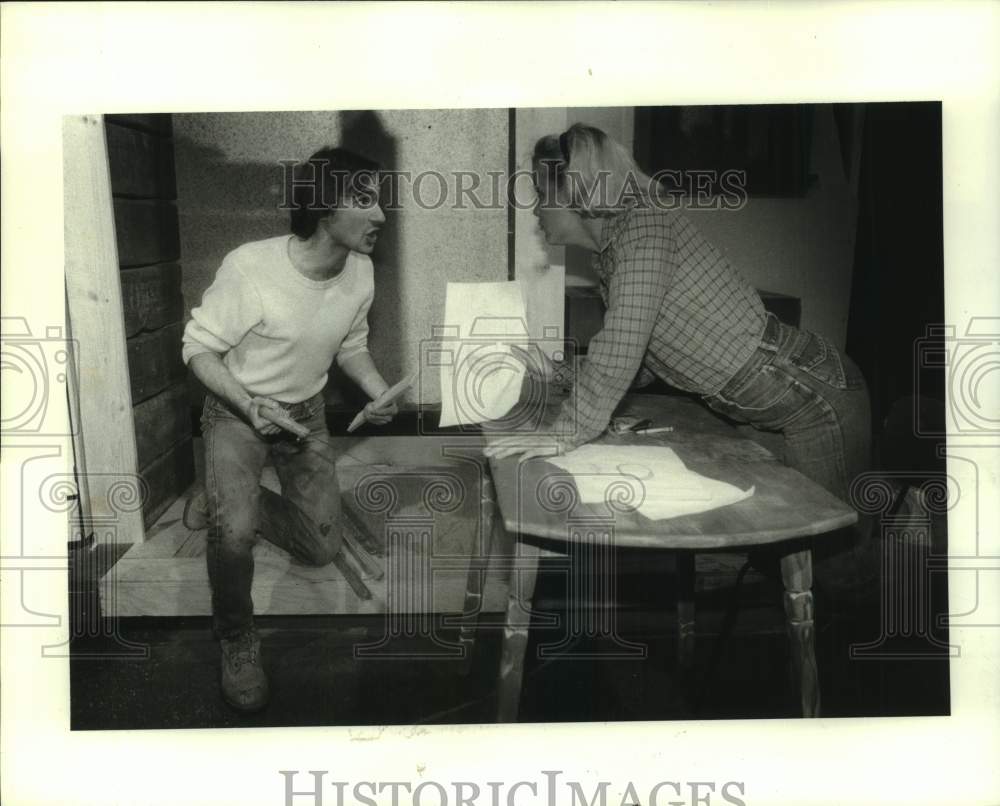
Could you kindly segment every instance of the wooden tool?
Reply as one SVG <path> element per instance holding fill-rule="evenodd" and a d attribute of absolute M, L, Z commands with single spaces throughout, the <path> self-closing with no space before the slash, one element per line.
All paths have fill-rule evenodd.
<path fill-rule="evenodd" d="M 268 406 L 261 405 L 259 409 L 260 416 L 267 420 L 292 433 L 300 439 L 309 435 L 309 429 L 292 419 L 283 409 L 279 409 Z"/>
<path fill-rule="evenodd" d="M 411 387 L 417 376 L 417 371 L 407 376 L 396 384 L 388 389 L 376 398 L 374 405 L 379 408 L 388 404 L 394 401 L 402 395 L 405 391 Z M 348 427 L 348 434 L 354 431 L 365 422 L 365 414 L 363 409 L 354 418 Z"/>

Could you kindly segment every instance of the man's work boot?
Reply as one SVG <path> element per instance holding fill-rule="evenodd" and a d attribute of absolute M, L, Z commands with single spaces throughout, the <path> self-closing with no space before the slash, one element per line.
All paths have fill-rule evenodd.
<path fill-rule="evenodd" d="M 238 710 L 249 712 L 260 710 L 267 704 L 269 691 L 268 680 L 262 665 L 259 635 L 252 629 L 232 639 L 222 639 L 221 683 L 223 696 L 227 703 Z"/>

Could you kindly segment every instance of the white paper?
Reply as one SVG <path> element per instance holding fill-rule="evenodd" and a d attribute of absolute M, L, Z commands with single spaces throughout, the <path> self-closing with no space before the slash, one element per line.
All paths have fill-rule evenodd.
<path fill-rule="evenodd" d="M 441 347 L 440 376 L 442 408 L 441 426 L 476 424 L 504 417 L 519 400 L 526 367 L 511 351 L 510 344 L 517 343 L 526 346 L 528 339 L 525 308 L 519 284 L 515 281 L 495 283 L 447 283 L 444 336 Z"/>
<path fill-rule="evenodd" d="M 733 485 L 703 476 L 687 469 L 675 452 L 667 447 L 596 445 L 583 445 L 565 455 L 545 460 L 573 474 L 582 503 L 603 503 L 610 497 L 619 506 L 626 504 L 651 520 L 657 520 L 704 512 L 744 500 L 754 494 L 755 488 L 744 491 Z"/>

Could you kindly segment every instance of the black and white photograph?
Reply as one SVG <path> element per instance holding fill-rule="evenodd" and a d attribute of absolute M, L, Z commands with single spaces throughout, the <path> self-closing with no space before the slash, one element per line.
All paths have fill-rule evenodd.
<path fill-rule="evenodd" d="M 942 321 L 941 111 L 938 103 L 119 115 L 65 120 L 67 159 L 83 161 L 82 143 L 101 144 L 92 158 L 107 165 L 118 264 L 111 278 L 67 276 L 70 322 L 82 368 L 94 353 L 124 357 L 117 377 L 80 379 L 81 454 L 91 475 L 89 433 L 138 469 L 131 502 L 138 530 L 84 552 L 107 567 L 78 581 L 81 652 L 111 657 L 72 664 L 74 728 L 121 728 L 918 715 L 949 714 L 946 576 L 927 562 L 947 555 L 947 480 L 935 449 L 943 425 L 943 367 L 925 358 L 945 350 Z M 114 318 L 124 348 L 98 340 Z M 103 618 L 116 626 L 95 642 L 86 631 Z M 134 431 L 107 444 L 116 419 Z M 88 296 L 118 279 L 121 295 Z M 131 402 L 129 418 L 108 399 Z"/>
<path fill-rule="evenodd" d="M 366 79 L 354 41 L 324 65 L 330 86 L 289 55 L 286 95 L 270 78 L 227 100 L 211 92 L 86 99 L 49 110 L 48 159 L 62 176 L 45 198 L 61 208 L 52 278 L 3 258 L 5 298 L 12 277 L 63 306 L 44 315 L 7 303 L 3 312 L 4 499 L 39 512 L 4 525 L 5 631 L 41 665 L 64 690 L 56 726 L 73 746 L 98 746 L 113 780 L 107 802 L 161 803 L 138 742 L 189 754 L 192 775 L 212 777 L 210 758 L 226 756 L 224 775 L 245 776 L 239 802 L 324 803 L 788 803 L 883 802 L 905 768 L 919 763 L 938 789 L 902 785 L 908 802 L 941 802 L 931 735 L 954 757 L 973 690 L 983 691 L 976 750 L 954 766 L 956 802 L 987 803 L 999 782 L 980 766 L 996 745 L 994 685 L 977 675 L 996 663 L 995 499 L 1000 326 L 995 297 L 995 153 L 969 150 L 956 176 L 951 83 L 922 91 L 852 83 L 827 92 L 758 89 L 757 94 L 649 82 L 617 93 L 431 92 L 368 101 L 349 83 Z M 972 142 L 981 145 L 998 108 L 997 84 L 966 64 L 984 109 Z M 219 781 L 185 787 L 175 768 L 171 801 L 224 803 Z M 317 22 L 387 19 L 387 9 L 314 7 Z M 795 746 L 793 792 L 781 785 L 780 747 Z M 27 668 L 3 681 L 5 705 L 24 695 Z M 62 614 L 45 609 L 30 580 L 43 573 Z M 808 783 L 832 764 L 847 777 L 825 792 Z M 548 74 L 518 65 L 516 81 L 558 81 L 560 58 Z M 441 5 L 391 5 L 404 19 L 421 8 L 442 27 Z M 459 7 L 480 34 L 498 12 Z M 566 4 L 544 4 L 525 24 L 569 14 Z M 293 3 L 287 30 L 308 30 L 306 8 Z M 997 14 L 968 6 L 955 29 Z M 433 57 L 412 67 L 428 78 L 443 68 Z M 596 3 L 584 17 L 599 28 L 607 7 Z M 113 759 L 134 740 L 136 763 Z M 582 59 L 574 88 L 597 68 Z M 648 7 L 663 22 L 673 3 Z"/>

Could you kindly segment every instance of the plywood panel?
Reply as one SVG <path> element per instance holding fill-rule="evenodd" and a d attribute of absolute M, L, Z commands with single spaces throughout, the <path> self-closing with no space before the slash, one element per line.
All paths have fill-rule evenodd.
<path fill-rule="evenodd" d="M 135 485 L 137 466 L 117 254 L 103 120 L 98 116 L 69 116 L 64 119 L 64 195 L 65 260 L 67 299 L 73 335 L 79 346 L 78 380 L 81 440 L 88 474 L 89 508 L 92 518 L 113 520 L 120 540 L 143 540 L 142 514 L 122 504 L 121 485 Z"/>
<path fill-rule="evenodd" d="M 425 542 L 415 539 L 393 541 L 388 552 L 382 547 L 381 556 L 368 556 L 368 563 L 359 563 L 352 551 L 344 558 L 373 596 L 369 599 L 360 598 L 336 564 L 317 569 L 296 562 L 284 551 L 262 538 L 254 549 L 256 572 L 254 587 L 255 612 L 262 614 L 353 613 L 382 613 L 392 606 L 395 612 L 462 612 L 465 601 L 470 551 L 475 524 L 473 515 L 460 506 L 438 515 L 441 536 Z M 205 564 L 207 530 L 191 531 L 181 521 L 187 489 L 148 531 L 148 542 L 132 548 L 102 582 L 102 594 L 119 615 L 136 616 L 208 615 L 210 611 L 210 589 Z M 504 608 L 509 565 L 504 560 L 513 551 L 510 540 L 495 540 L 485 575 L 484 610 L 498 613 Z M 397 483 L 397 505 L 388 514 L 422 521 L 424 493 L 416 476 L 408 475 Z M 355 488 L 376 468 L 348 466 L 341 469 L 340 482 L 345 514 L 357 506 Z M 344 517 L 345 539 L 359 544 L 361 527 L 354 518 Z M 440 475 L 455 468 L 441 465 L 426 475 L 424 485 L 441 480 Z M 459 465 L 471 491 L 475 468 Z M 431 574 L 415 573 L 426 558 L 434 560 Z M 440 506 L 445 499 L 430 490 L 426 500 Z M 442 550 L 431 559 L 425 553 L 428 545 Z M 447 548 L 460 547 L 464 556 L 453 555 Z M 398 473 L 406 473 L 411 469 L 396 467 Z M 384 513 L 378 527 L 385 528 Z M 470 491 L 469 502 L 478 500 Z"/>
<path fill-rule="evenodd" d="M 173 203 L 155 200 L 140 200 L 116 198 L 114 202 L 114 210 L 119 262 L 122 267 L 145 265 L 174 261 L 179 258 L 179 235 L 177 210 Z"/>
<path fill-rule="evenodd" d="M 153 330 L 183 319 L 183 299 L 181 291 L 181 268 L 176 262 L 139 268 L 121 270 L 121 279 L 126 336 L 132 337 L 143 330 Z"/>
<path fill-rule="evenodd" d="M 357 614 L 378 614 L 387 612 L 386 582 L 365 577 L 365 584 L 372 592 L 372 599 L 363 599 L 357 596 L 334 564 L 321 568 L 311 568 L 293 563 L 288 557 L 259 556 L 255 554 L 255 571 L 252 595 L 256 615 Z M 121 560 L 103 580 L 101 586 L 102 601 L 115 603 L 115 616 L 202 616 L 211 614 L 211 594 L 204 557 L 134 560 L 125 557 Z M 467 577 L 459 572 L 436 576 L 432 612 L 460 612 L 464 599 Z M 501 612 L 506 604 L 506 582 L 496 578 L 486 578 L 483 612 Z M 431 600 L 423 596 L 403 596 L 394 600 L 410 606 L 395 610 L 400 613 L 426 612 L 412 607 L 413 603 Z"/>

